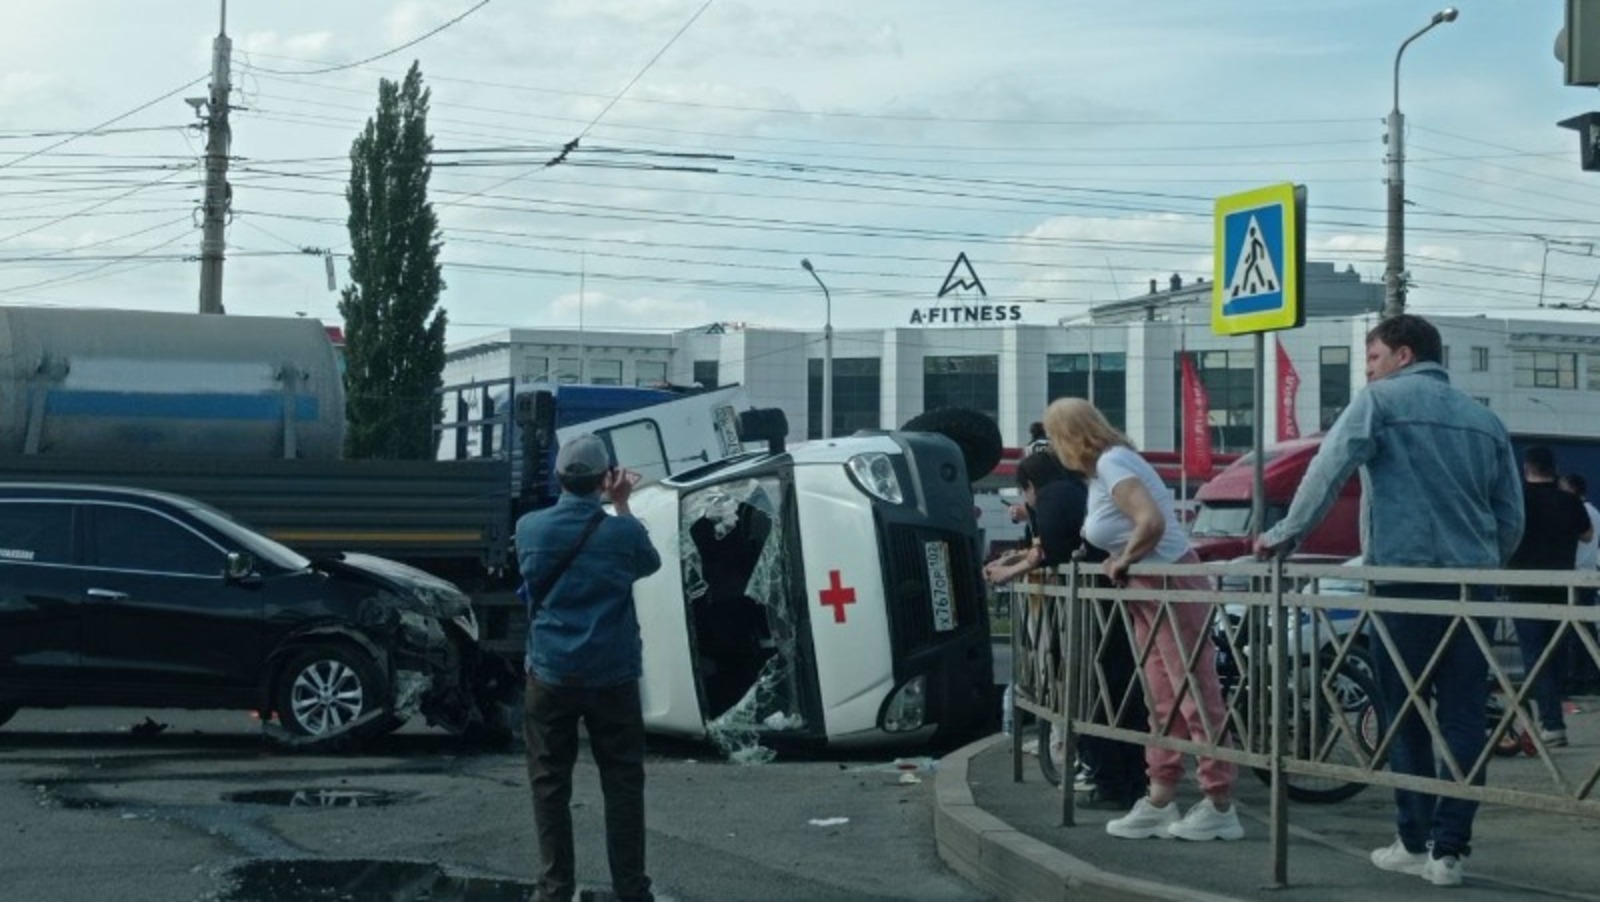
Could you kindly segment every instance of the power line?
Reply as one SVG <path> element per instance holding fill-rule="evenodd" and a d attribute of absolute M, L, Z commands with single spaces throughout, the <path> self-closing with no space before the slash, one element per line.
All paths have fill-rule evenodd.
<path fill-rule="evenodd" d="M 270 74 L 284 76 L 316 76 L 345 70 L 362 66 L 402 51 L 418 44 L 455 25 L 488 4 L 491 0 L 482 0 L 480 2 L 448 21 L 416 38 L 381 53 L 354 62 L 334 65 L 319 69 L 302 71 L 277 70 L 255 66 L 246 59 L 240 63 L 243 68 Z"/>
<path fill-rule="evenodd" d="M 129 117 L 171 97 L 206 79 L 210 74 L 206 73 L 152 100 L 90 128 L 73 133 L 52 144 L 21 156 L 16 159 L 0 164 L 0 169 L 6 169 L 24 161 L 56 149 L 82 137 L 97 133 L 100 129 Z"/>

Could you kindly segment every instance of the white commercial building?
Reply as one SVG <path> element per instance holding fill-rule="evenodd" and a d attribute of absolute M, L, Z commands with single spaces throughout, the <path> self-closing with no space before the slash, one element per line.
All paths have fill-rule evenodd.
<path fill-rule="evenodd" d="M 1208 392 L 1213 448 L 1219 452 L 1248 450 L 1253 422 L 1253 337 L 1214 335 L 1209 325 L 1212 285 L 1202 280 L 1186 285 L 1176 276 L 1142 296 L 1097 307 L 1084 322 L 1044 323 L 1022 322 L 1015 305 L 962 300 L 914 310 L 908 324 L 887 328 L 836 331 L 833 357 L 834 434 L 899 425 L 922 411 L 943 406 L 970 406 L 994 416 L 1008 444 L 1021 444 L 1051 398 L 1066 395 L 1089 397 L 1144 450 L 1177 450 L 1180 421 L 1179 352 L 1187 349 Z M 744 385 L 753 403 L 785 409 L 793 440 L 821 437 L 822 330 L 790 331 L 721 323 L 668 334 L 514 328 L 450 348 L 444 375 L 446 385 L 492 379 L 632 385 Z M 1526 319 L 1444 316 L 1429 318 L 1441 329 L 1451 381 L 1498 413 L 1514 435 L 1571 443 L 1600 438 L 1600 325 Z M 1279 371 L 1279 344 L 1298 381 L 1289 407 L 1302 435 L 1322 430 L 1364 383 L 1365 333 L 1377 322 L 1383 288 L 1330 264 L 1308 265 L 1303 300 L 1308 314 L 1305 326 L 1267 335 L 1265 419 L 1269 444 L 1280 432 L 1277 396 L 1289 374 Z"/>

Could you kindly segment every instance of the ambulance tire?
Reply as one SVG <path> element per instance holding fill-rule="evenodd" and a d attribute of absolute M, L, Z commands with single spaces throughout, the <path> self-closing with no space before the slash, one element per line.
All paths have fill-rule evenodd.
<path fill-rule="evenodd" d="M 1003 447 L 1003 440 L 996 422 L 981 411 L 966 408 L 945 407 L 927 411 L 912 418 L 903 426 L 901 431 L 931 432 L 943 435 L 953 441 L 961 450 L 970 481 L 976 482 L 989 474 L 1000 461 Z"/>

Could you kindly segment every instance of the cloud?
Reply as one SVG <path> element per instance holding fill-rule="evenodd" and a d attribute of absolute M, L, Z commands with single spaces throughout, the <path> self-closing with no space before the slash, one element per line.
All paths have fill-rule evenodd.
<path fill-rule="evenodd" d="M 710 322 L 716 319 L 707 303 L 700 300 L 678 300 L 649 296 L 621 297 L 601 292 L 585 292 L 581 300 L 576 293 L 567 293 L 556 297 L 545 306 L 549 324 L 575 328 L 581 318 L 586 328 L 628 329 L 650 331 L 669 324 L 673 329 L 684 323 Z"/>

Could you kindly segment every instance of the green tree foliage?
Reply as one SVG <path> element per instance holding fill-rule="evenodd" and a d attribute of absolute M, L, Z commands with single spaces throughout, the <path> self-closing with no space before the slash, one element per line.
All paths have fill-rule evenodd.
<path fill-rule="evenodd" d="M 434 394 L 442 382 L 446 313 L 437 306 L 444 285 L 438 260 L 441 244 L 436 215 L 427 197 L 432 140 L 426 124 L 430 95 L 414 62 L 401 84 L 380 79 L 378 111 L 352 145 L 349 188 L 350 284 L 343 289 L 339 309 L 346 325 L 347 455 L 353 458 L 426 459 L 434 455 L 433 429 L 442 415 Z"/>

